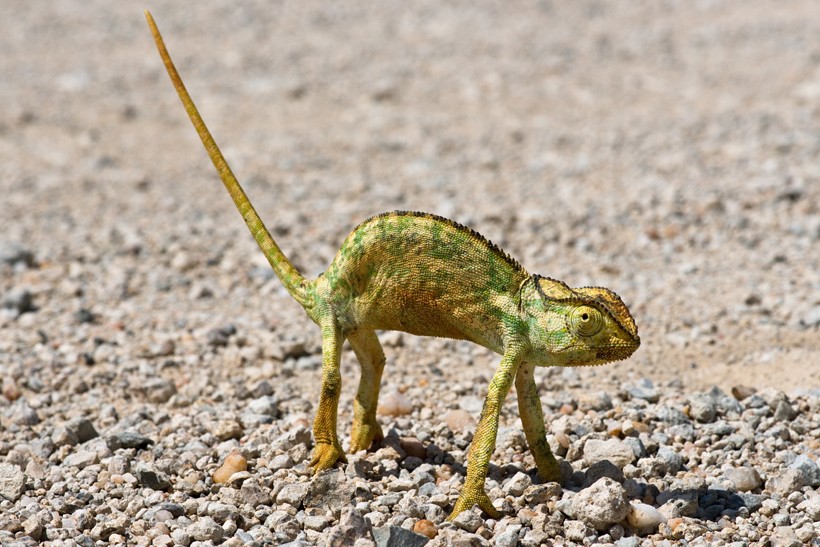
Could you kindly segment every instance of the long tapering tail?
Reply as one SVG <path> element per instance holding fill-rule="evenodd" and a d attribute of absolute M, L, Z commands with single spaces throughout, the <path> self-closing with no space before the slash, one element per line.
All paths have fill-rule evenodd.
<path fill-rule="evenodd" d="M 307 282 L 287 258 L 276 243 L 255 210 L 243 189 L 235 177 L 198 111 L 185 86 L 167 50 L 162 37 L 150 13 L 146 9 L 145 16 L 158 50 L 171 80 L 183 105 L 223 183 L 255 239 L 271 265 L 275 273 L 292 297 L 305 307 L 309 307 L 310 303 L 305 286 Z"/>

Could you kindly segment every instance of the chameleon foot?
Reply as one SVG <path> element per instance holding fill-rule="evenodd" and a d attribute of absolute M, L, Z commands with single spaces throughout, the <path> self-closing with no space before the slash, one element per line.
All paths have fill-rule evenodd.
<path fill-rule="evenodd" d="M 351 434 L 350 451 L 352 454 L 361 450 L 368 450 L 374 441 L 381 441 L 384 437 L 380 425 L 375 421 L 371 424 L 365 423 L 361 425 L 354 423 Z"/>
<path fill-rule="evenodd" d="M 455 505 L 453 510 L 447 520 L 452 521 L 456 518 L 458 514 L 476 505 L 489 516 L 494 519 L 498 519 L 502 517 L 502 513 L 493 506 L 490 499 L 482 487 L 474 488 L 470 488 L 466 484 Z"/>
<path fill-rule="evenodd" d="M 311 461 L 309 465 L 313 470 L 314 474 L 330 468 L 338 461 L 346 463 L 344 451 L 337 445 L 326 443 L 317 443 L 314 449 Z"/>
<path fill-rule="evenodd" d="M 548 456 L 544 458 L 536 458 L 537 473 L 539 480 L 545 483 L 548 482 L 556 482 L 561 483 L 561 471 L 559 463 L 552 454 L 548 454 Z"/>

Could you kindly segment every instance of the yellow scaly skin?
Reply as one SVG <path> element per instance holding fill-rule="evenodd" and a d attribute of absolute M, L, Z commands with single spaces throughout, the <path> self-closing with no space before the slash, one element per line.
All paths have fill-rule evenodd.
<path fill-rule="evenodd" d="M 573 289 L 559 281 L 530 274 L 500 249 L 471 229 L 442 217 L 418 212 L 395 212 L 378 215 L 363 222 L 348 235 L 327 271 L 315 280 L 306 280 L 286 258 L 256 213 L 203 122 L 171 60 L 150 13 L 145 14 L 162 59 L 183 104 L 225 186 L 280 281 L 321 329 L 323 362 L 321 396 L 314 423 L 315 447 L 310 465 L 317 473 L 345 459 L 337 434 L 337 409 L 341 385 L 340 354 L 345 339 L 350 343 L 361 365 L 361 377 L 355 402 L 350 451 L 367 449 L 383 436 L 375 415 L 385 358 L 375 330 L 398 330 L 418 335 L 470 340 L 503 356 L 491 382 L 469 453 L 466 482 L 449 518 L 476 505 L 494 518 L 500 516 L 483 488 L 495 444 L 500 410 L 508 391 L 515 382 L 521 420 L 541 481 L 559 481 L 559 466 L 547 443 L 543 415 L 534 378 L 535 366 L 581 366 L 601 364 L 629 357 L 640 345 L 636 324 L 620 298 L 608 289 L 591 287 Z"/>

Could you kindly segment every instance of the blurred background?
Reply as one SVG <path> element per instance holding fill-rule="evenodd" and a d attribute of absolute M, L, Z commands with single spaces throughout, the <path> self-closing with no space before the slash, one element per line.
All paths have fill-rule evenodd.
<path fill-rule="evenodd" d="M 43 382 L 76 382 L 71 371 L 89 360 L 139 369 L 140 357 L 165 351 L 189 367 L 230 361 L 206 335 L 229 323 L 260 348 L 239 357 L 260 371 L 286 357 L 264 348 L 291 340 L 305 355 L 318 355 L 319 332 L 279 286 L 229 200 L 181 108 L 154 47 L 141 10 L 150 8 L 184 80 L 232 167 L 283 249 L 308 276 L 322 272 L 351 228 L 372 214 L 397 209 L 432 211 L 473 227 L 520 260 L 529 271 L 564 280 L 572 286 L 597 285 L 613 288 L 629 304 L 639 326 L 644 346 L 630 361 L 603 369 L 545 373 L 544 384 L 581 387 L 642 377 L 692 387 L 773 386 L 790 391 L 820 387 L 820 239 L 820 12 L 815 1 L 443 2 L 204 1 L 193 3 L 12 1 L 0 25 L 0 359 L 5 376 L 41 375 Z M 452 346 L 462 353 L 445 375 L 472 364 L 489 374 L 498 358 L 472 346 L 404 337 L 404 348 L 387 356 L 423 376 Z"/>

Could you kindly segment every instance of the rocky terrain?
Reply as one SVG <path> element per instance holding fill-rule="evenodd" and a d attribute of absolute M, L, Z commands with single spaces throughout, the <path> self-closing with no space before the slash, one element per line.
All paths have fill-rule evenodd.
<path fill-rule="evenodd" d="M 820 14 L 812 1 L 596 2 L 277 2 L 132 4 L 35 0 L 16 4 L 0 24 L 0 543 L 14 545 L 550 545 L 820 545 L 820 25 Z M 518 259 L 529 270 L 577 285 L 605 285 L 624 297 L 638 323 L 643 345 L 629 361 L 590 369 L 544 369 L 537 375 L 551 444 L 563 465 L 562 483 L 538 484 L 517 416 L 514 391 L 507 400 L 487 488 L 505 517 L 494 521 L 473 510 L 445 523 L 463 482 L 467 448 L 498 356 L 467 343 L 382 333 L 387 359 L 379 418 L 387 439 L 314 479 L 308 473 L 313 411 L 319 395 L 320 333 L 276 281 L 221 186 L 167 80 L 143 19 L 143 6 L 151 9 L 193 97 L 260 213 L 288 256 L 309 277 L 323 272 L 351 227 L 372 214 L 397 209 L 429 211 L 470 225 Z M 344 350 L 340 434 L 346 443 L 358 370 L 353 353 Z"/>

